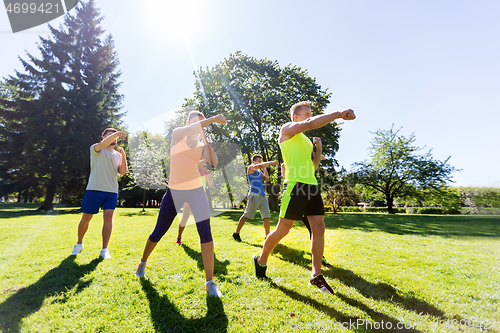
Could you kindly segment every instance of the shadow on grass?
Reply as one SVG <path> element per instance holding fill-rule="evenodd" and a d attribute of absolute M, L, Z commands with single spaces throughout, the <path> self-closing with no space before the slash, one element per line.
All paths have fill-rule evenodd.
<path fill-rule="evenodd" d="M 345 285 L 357 289 L 364 297 L 373 299 L 379 301 L 383 301 L 395 303 L 400 306 L 408 310 L 421 314 L 430 315 L 441 319 L 445 319 L 445 313 L 433 305 L 412 296 L 401 296 L 393 286 L 385 283 L 373 283 L 366 280 L 349 270 L 334 266 L 323 273 L 323 275 L 332 279 L 336 279 Z"/>
<path fill-rule="evenodd" d="M 419 314 L 424 314 L 433 316 L 441 319 L 445 319 L 445 313 L 433 305 L 412 296 L 401 296 L 393 286 L 385 283 L 373 283 L 366 280 L 351 271 L 338 267 L 334 266 L 331 268 L 323 271 L 323 275 L 331 279 L 337 279 L 344 285 L 357 289 L 364 297 L 379 301 L 384 301 L 394 303 L 401 307 Z M 282 260 L 288 261 L 309 270 L 311 269 L 311 258 L 305 258 L 306 251 L 294 249 L 278 243 L 274 251 L 280 254 Z M 346 303 L 359 308 L 369 314 L 373 311 L 358 301 L 346 297 L 342 295 L 337 295 Z M 362 307 L 357 306 L 362 304 Z"/>
<path fill-rule="evenodd" d="M 141 211 L 129 212 L 122 212 L 117 214 L 117 215 L 122 216 L 132 217 L 136 216 L 140 217 L 145 216 L 154 216 L 158 215 L 158 211 L 148 211 L 142 212 L 142 209 Z"/>
<path fill-rule="evenodd" d="M 398 214 L 394 215 L 370 213 L 338 213 L 338 214 L 325 214 L 325 224 L 327 229 L 339 229 L 337 228 L 359 230 L 367 232 L 378 231 L 401 235 L 409 234 L 414 235 L 430 235 L 446 237 L 500 237 L 500 216 L 490 215 L 417 215 Z M 220 215 L 219 217 L 237 222 L 242 213 L 238 211 L 229 211 Z M 247 220 L 246 223 L 254 225 L 262 225 L 262 220 L 256 218 L 252 220 Z M 304 227 L 303 223 L 296 221 L 293 228 Z M 276 213 L 272 213 L 271 222 L 277 221 L 278 217 Z"/>
<path fill-rule="evenodd" d="M 176 307 L 169 299 L 166 295 L 160 295 L 156 289 L 148 279 L 141 279 L 141 285 L 148 299 L 153 324 L 156 332 L 199 332 L 203 331 L 212 332 L 227 332 L 228 319 L 225 313 L 221 299 L 219 298 L 207 295 L 207 312 L 205 317 L 190 319 L 184 317 Z"/>
<path fill-rule="evenodd" d="M 75 293 L 81 292 L 91 284 L 91 280 L 83 281 L 80 279 L 94 270 L 103 259 L 98 257 L 85 265 L 76 265 L 75 260 L 76 256 L 69 256 L 60 263 L 59 266 L 50 270 L 35 283 L 25 288 L 22 287 L 0 304 L 0 329 L 6 332 L 19 332 L 22 319 L 40 310 L 44 301 L 47 297 L 56 296 L 55 302 L 65 303 L 69 297 L 68 292 L 76 286 Z"/>
<path fill-rule="evenodd" d="M 227 266 L 231 263 L 227 259 L 223 261 L 218 260 L 214 253 L 214 275 L 222 280 L 226 280 L 225 276 L 227 275 Z M 184 244 L 180 244 L 184 250 L 191 258 L 197 262 L 198 269 L 201 271 L 204 271 L 204 266 L 202 257 L 201 253 L 194 250 Z"/>
<path fill-rule="evenodd" d="M 325 224 L 328 229 L 336 229 L 338 228 L 359 230 L 367 232 L 378 231 L 394 234 L 403 235 L 429 235 L 447 237 L 500 237 L 500 216 L 494 216 L 454 215 L 412 215 L 400 214 L 396 215 L 380 214 L 341 213 L 339 214 L 327 214 L 325 217 Z"/>
<path fill-rule="evenodd" d="M 46 211 L 38 211 L 37 209 L 40 204 L 35 208 L 31 209 L 21 208 L 16 207 L 8 209 L 1 209 L 6 206 L 0 206 L 0 215 L 0 219 L 5 219 L 22 217 L 29 216 L 45 216 L 49 215 L 70 214 L 81 214 L 80 207 L 71 207 L 55 208 L 54 210 Z"/>
<path fill-rule="evenodd" d="M 342 323 L 345 327 L 357 329 L 368 329 L 374 332 L 387 332 L 388 323 L 391 323 L 391 327 L 396 328 L 398 323 L 399 322 L 395 319 L 382 313 L 372 309 L 366 305 L 356 300 L 341 294 L 334 294 L 346 303 L 363 311 L 372 318 L 375 323 L 380 323 L 384 322 L 385 324 L 384 328 L 377 328 L 376 325 L 364 324 L 367 321 L 362 321 L 363 319 L 356 317 L 349 316 L 335 309 L 307 296 L 303 295 L 285 287 L 278 285 L 268 279 L 269 284 L 274 288 L 282 292 L 292 299 L 313 307 L 317 310 L 326 314 L 337 322 Z M 419 330 L 413 329 L 403 329 L 405 328 L 396 330 L 399 332 L 420 332 Z"/>

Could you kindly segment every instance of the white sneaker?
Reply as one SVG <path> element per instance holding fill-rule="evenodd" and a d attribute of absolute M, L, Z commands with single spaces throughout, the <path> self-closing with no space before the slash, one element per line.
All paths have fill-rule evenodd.
<path fill-rule="evenodd" d="M 78 255 L 82 250 L 84 248 L 83 244 L 76 244 L 73 249 L 70 255 Z"/>
<path fill-rule="evenodd" d="M 145 262 L 140 261 L 140 262 L 137 268 L 135 275 L 137 277 L 144 278 L 145 276 L 145 270 L 147 263 Z"/>
<path fill-rule="evenodd" d="M 102 249 L 100 253 L 100 257 L 104 259 L 109 259 L 111 258 L 111 254 L 110 256 L 108 249 L 104 248 L 105 249 Z"/>
<path fill-rule="evenodd" d="M 206 289 L 209 295 L 217 297 L 222 297 L 222 293 L 218 290 L 217 285 L 211 280 L 206 283 Z"/>

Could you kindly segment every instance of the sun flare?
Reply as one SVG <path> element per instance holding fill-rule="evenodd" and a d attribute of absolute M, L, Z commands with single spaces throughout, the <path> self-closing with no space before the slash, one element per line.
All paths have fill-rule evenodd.
<path fill-rule="evenodd" d="M 192 40 L 199 32 L 203 24 L 203 1 L 197 0 L 184 0 L 180 1 L 162 0 L 148 0 L 143 2 L 145 13 L 145 21 L 150 32 L 153 32 L 156 37 L 178 43 L 187 40 Z"/>

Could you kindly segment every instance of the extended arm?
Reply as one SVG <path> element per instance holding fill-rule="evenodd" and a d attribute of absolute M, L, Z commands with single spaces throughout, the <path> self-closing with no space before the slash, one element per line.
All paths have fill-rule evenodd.
<path fill-rule="evenodd" d="M 172 142 L 176 142 L 184 137 L 195 133 L 199 131 L 210 124 L 214 123 L 225 124 L 226 120 L 224 116 L 219 114 L 219 115 L 198 121 L 192 124 L 182 127 L 177 128 L 173 131 Z"/>
<path fill-rule="evenodd" d="M 270 162 L 265 162 L 257 164 L 254 164 L 250 165 L 248 170 L 250 174 L 256 171 L 256 170 L 265 168 L 270 165 L 279 165 L 279 162 L 277 161 L 268 161 Z"/>
<path fill-rule="evenodd" d="M 320 128 L 335 120 L 336 119 L 341 118 L 345 120 L 352 120 L 356 118 L 353 111 L 349 108 L 348 110 L 315 116 L 299 122 L 290 122 L 284 125 L 281 129 L 281 134 L 287 136 L 291 136 L 310 130 Z"/>
<path fill-rule="evenodd" d="M 117 131 L 109 135 L 100 142 L 94 146 L 94 150 L 97 152 L 98 152 L 103 149 L 110 145 L 113 141 L 117 138 L 125 139 L 127 135 L 126 133 L 121 131 Z"/>

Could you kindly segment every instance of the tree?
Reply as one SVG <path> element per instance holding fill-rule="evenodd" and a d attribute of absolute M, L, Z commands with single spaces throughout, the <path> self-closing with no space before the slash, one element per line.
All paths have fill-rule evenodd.
<path fill-rule="evenodd" d="M 16 72 L 16 77 L 10 76 L 7 82 L 16 89 L 16 95 L 0 99 L 0 115 L 7 123 L 2 129 L 5 147 L 2 153 L 8 170 L 23 188 L 35 186 L 44 188 L 45 200 L 40 209 L 45 210 L 52 209 L 52 202 L 57 192 L 65 195 L 76 194 L 82 195 L 89 171 L 89 148 L 91 144 L 100 141 L 100 133 L 107 127 L 120 127 L 120 114 L 122 95 L 118 94 L 120 72 L 117 70 L 118 60 L 114 51 L 114 44 L 111 35 L 105 36 L 100 24 L 102 20 L 93 0 L 80 1 L 74 16 L 67 14 L 63 25 L 58 30 L 49 25 L 52 35 L 47 38 L 40 37 L 39 50 L 41 54 L 40 59 L 28 53 L 28 60 L 20 59 L 26 73 Z"/>
<path fill-rule="evenodd" d="M 329 102 L 330 93 L 319 86 L 314 79 L 309 76 L 306 70 L 290 65 L 281 68 L 276 60 L 258 59 L 237 52 L 212 68 L 201 69 L 195 72 L 197 79 L 195 97 L 184 104 L 196 108 L 208 117 L 220 113 L 224 114 L 229 120 L 226 126 L 212 128 L 207 134 L 215 141 L 235 143 L 240 147 L 246 161 L 250 165 L 253 153 L 260 153 L 266 161 L 277 160 L 281 163 L 282 159 L 278 143 L 278 137 L 281 126 L 290 120 L 289 108 L 295 103 L 304 100 L 310 101 L 313 115 L 322 114 Z M 323 146 L 323 153 L 328 159 L 322 163 L 322 176 L 328 181 L 335 172 L 334 168 L 337 164 L 334 157 L 338 148 L 339 128 L 334 122 L 324 127 L 305 133 L 310 136 L 318 136 L 322 138 Z M 279 168 L 270 168 L 271 182 L 277 182 L 279 177 Z M 271 197 L 279 194 L 272 190 L 269 203 L 274 202 Z M 267 184 L 268 192 L 272 185 Z"/>
<path fill-rule="evenodd" d="M 333 213 L 337 213 L 339 207 L 348 204 L 357 205 L 359 201 L 359 195 L 356 191 L 355 188 L 350 185 L 347 172 L 343 167 L 336 175 L 337 179 L 336 183 L 332 186 L 328 186 L 322 193 L 323 198 L 325 203 L 332 207 Z"/>
<path fill-rule="evenodd" d="M 395 198 L 414 195 L 416 191 L 430 189 L 438 191 L 444 187 L 451 178 L 450 174 L 457 169 L 448 164 L 450 156 L 444 161 L 434 160 L 430 151 L 421 155 L 416 154 L 423 148 L 413 145 L 416 139 L 413 133 L 407 138 L 399 134 L 401 128 L 395 132 L 392 126 L 390 130 L 378 130 L 374 133 L 375 137 L 371 143 L 370 154 L 371 160 L 355 163 L 351 178 L 352 182 L 362 184 L 370 187 L 384 195 L 389 213 L 394 214 L 393 206 Z"/>
<path fill-rule="evenodd" d="M 137 145 L 137 146 L 130 145 L 131 164 L 133 176 L 137 185 L 144 189 L 143 196 L 143 211 L 145 211 L 145 207 L 146 191 L 150 189 L 162 189 L 166 188 L 166 178 L 159 149 L 154 145 L 150 143 L 147 132 L 141 132 Z"/>

